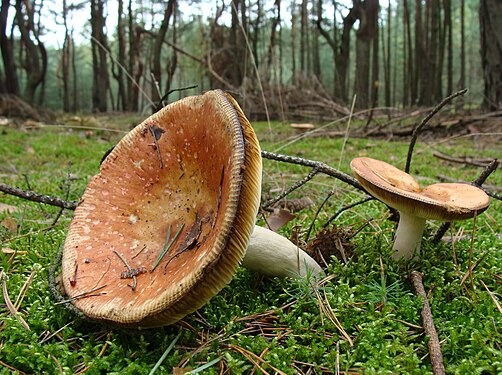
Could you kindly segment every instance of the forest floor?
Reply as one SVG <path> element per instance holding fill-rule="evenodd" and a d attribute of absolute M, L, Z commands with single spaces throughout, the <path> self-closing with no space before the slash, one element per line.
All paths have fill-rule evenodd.
<path fill-rule="evenodd" d="M 331 177 L 318 175 L 279 203 L 276 208 L 291 207 L 294 217 L 285 221 L 279 231 L 286 236 L 294 236 L 308 246 L 340 242 L 346 261 L 341 260 L 340 247 L 335 247 L 327 261 L 328 279 L 312 288 L 307 282 L 291 279 L 268 279 L 241 268 L 230 284 L 198 311 L 172 326 L 132 333 L 82 321 L 54 302 L 48 289 L 47 269 L 64 240 L 73 212 L 38 204 L 0 193 L 0 266 L 3 299 L 0 303 L 0 373 L 85 373 L 131 374 L 204 372 L 210 374 L 270 373 L 285 374 L 337 373 L 344 374 L 431 374 L 432 370 L 421 314 L 423 299 L 417 297 L 409 279 L 412 270 L 421 272 L 439 339 L 447 374 L 502 374 L 502 240 L 501 236 L 502 202 L 493 198 L 488 210 L 474 220 L 456 222 L 437 246 L 430 239 L 441 223 L 428 221 L 420 260 L 397 262 L 390 257 L 395 223 L 389 220 L 389 208 L 375 200 L 344 210 L 323 228 L 340 209 L 364 198 L 365 194 Z M 0 182 L 64 199 L 69 189 L 68 200 L 78 202 L 90 177 L 97 173 L 102 156 L 133 126 L 139 122 L 139 116 L 111 114 L 97 117 L 67 116 L 50 125 L 31 121 L 4 121 L 0 126 Z M 409 136 L 394 137 L 383 117 L 380 137 L 363 136 L 368 130 L 362 121 L 317 124 L 315 133 L 298 133 L 286 123 L 253 122 L 263 150 L 321 161 L 350 175 L 350 159 L 359 156 L 367 156 L 386 161 L 402 169 L 406 160 Z M 478 121 L 475 129 L 455 128 L 460 120 L 449 124 L 448 131 L 425 132 L 415 147 L 410 172 L 422 186 L 442 181 L 471 181 L 477 178 L 488 161 L 502 155 L 501 132 L 488 121 Z M 264 159 L 262 203 L 272 198 L 306 176 L 311 168 Z M 502 172 L 494 171 L 483 186 L 491 192 L 501 195 Z M 411 124 L 404 120 L 390 126 L 398 132 Z M 312 224 L 310 239 L 304 239 Z M 261 224 L 268 211 L 258 219 Z"/>

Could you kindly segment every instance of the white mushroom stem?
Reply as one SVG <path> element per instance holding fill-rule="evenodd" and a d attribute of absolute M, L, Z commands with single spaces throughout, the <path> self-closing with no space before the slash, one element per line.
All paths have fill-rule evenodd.
<path fill-rule="evenodd" d="M 309 275 L 325 274 L 318 263 L 305 252 L 286 238 L 274 232 L 259 226 L 256 226 L 250 238 L 245 256 L 242 265 L 249 269 L 271 277 L 304 277 Z"/>
<path fill-rule="evenodd" d="M 400 211 L 400 218 L 397 230 L 395 234 L 394 246 L 393 247 L 394 252 L 393 257 L 395 259 L 411 259 L 414 254 L 418 254 L 420 247 L 426 220 L 415 215 Z"/>

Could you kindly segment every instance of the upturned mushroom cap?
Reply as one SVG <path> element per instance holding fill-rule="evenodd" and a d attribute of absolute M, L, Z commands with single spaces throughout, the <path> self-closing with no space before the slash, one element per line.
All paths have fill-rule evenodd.
<path fill-rule="evenodd" d="M 63 250 L 62 273 L 65 292 L 70 299 L 89 293 L 87 297 L 73 299 L 74 306 L 90 318 L 125 326 L 150 327 L 171 324 L 202 306 L 231 280 L 246 251 L 248 240 L 253 230 L 260 199 L 261 173 L 261 158 L 259 145 L 252 128 L 234 99 L 220 91 L 210 91 L 203 95 L 186 98 L 167 106 L 130 131 L 118 144 L 102 164 L 99 174 L 91 179 L 75 212 Z M 137 273 L 135 289 L 132 273 Z"/>
<path fill-rule="evenodd" d="M 430 185 L 422 190 L 417 182 L 408 174 L 382 161 L 366 157 L 352 159 L 351 166 L 353 174 L 365 189 L 373 196 L 399 211 L 425 219 L 432 219 L 446 221 L 464 220 L 482 212 L 489 207 L 489 197 L 480 189 L 469 184 L 453 183 L 441 183 Z"/>

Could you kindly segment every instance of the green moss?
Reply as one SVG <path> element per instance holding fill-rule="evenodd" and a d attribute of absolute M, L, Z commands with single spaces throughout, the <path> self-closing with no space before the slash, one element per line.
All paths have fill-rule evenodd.
<path fill-rule="evenodd" d="M 502 220 L 502 204 L 494 199 L 488 211 L 477 218 L 473 243 L 468 237 L 457 242 L 434 245 L 427 239 L 423 241 L 423 260 L 403 266 L 390 259 L 394 223 L 389 221 L 386 205 L 373 201 L 346 211 L 333 221 L 339 228 L 356 227 L 373 220 L 351 240 L 353 256 L 346 265 L 330 258 L 328 273 L 335 276 L 318 291 L 353 342 L 351 347 L 337 327 L 320 310 L 319 301 L 312 289 L 295 280 L 269 280 L 243 269 L 239 270 L 232 282 L 199 311 L 175 326 L 138 333 L 128 333 L 80 321 L 52 301 L 47 284 L 47 268 L 64 239 L 72 213 L 66 211 L 53 229 L 47 230 L 59 210 L 1 194 L 0 201 L 18 207 L 15 213 L 0 213 L 0 223 L 7 219 L 15 221 L 15 231 L 0 224 L 1 247 L 27 252 L 15 255 L 0 253 L 0 260 L 10 298 L 14 303 L 29 275 L 34 275 L 18 312 L 31 328 L 28 332 L 9 312 L 5 304 L 0 304 L 0 361 L 18 370 L 29 373 L 71 373 L 85 370 L 89 373 L 148 374 L 178 333 L 183 332 L 175 348 L 160 366 L 157 373 L 169 373 L 178 366 L 196 369 L 209 361 L 222 358 L 203 372 L 214 375 L 227 368 L 231 374 L 250 373 L 254 367 L 249 352 L 262 357 L 257 363 L 266 371 L 273 373 L 275 368 L 288 373 L 333 371 L 338 362 L 341 370 L 378 374 L 392 373 L 431 374 L 427 344 L 422 330 L 420 312 L 422 300 L 416 297 L 408 280 L 409 270 L 422 271 L 444 357 L 447 372 L 451 374 L 502 374 L 501 330 L 502 318 L 483 283 L 501 303 L 502 287 L 500 281 L 502 258 L 499 224 Z M 69 199 L 78 200 L 91 176 L 97 172 L 102 155 L 116 142 L 117 136 L 100 130 L 90 134 L 80 130 L 40 129 L 25 132 L 4 127 L 0 144 L 0 173 L 2 182 L 26 189 L 28 182 L 34 191 L 64 197 L 68 165 L 71 161 L 72 180 Z M 396 142 L 349 138 L 342 153 L 343 138 L 304 138 L 283 148 L 279 152 L 323 161 L 350 174 L 349 161 L 356 156 L 365 155 L 385 160 L 399 167 L 404 165 L 408 145 L 406 141 Z M 447 164 L 431 155 L 437 150 L 454 155 L 493 157 L 501 153 L 493 144 L 475 145 L 469 138 L 460 138 L 441 143 L 432 140 L 427 144 L 418 140 L 411 171 L 423 185 L 436 181 L 438 174 L 471 181 L 479 175 L 480 168 Z M 302 211 L 282 232 L 287 235 L 297 228 L 304 235 L 318 207 L 330 191 L 336 191 L 316 218 L 314 229 L 319 230 L 329 217 L 345 205 L 359 200 L 364 196 L 340 182 L 323 176 L 318 176 L 293 194 L 297 197 L 310 196 L 315 205 Z M 308 168 L 264 160 L 264 197 L 275 196 L 272 188 L 288 186 L 306 175 Z M 256 123 L 263 149 L 273 151 L 286 144 L 285 138 L 296 135 L 286 124 L 273 123 L 270 131 L 266 123 Z M 453 224 L 452 235 L 463 229 L 463 235 L 473 235 L 473 220 Z M 127 118 L 112 124 L 114 128 L 128 130 L 133 120 Z M 489 178 L 489 184 L 502 186 L 502 175 L 498 171 Z M 470 265 L 479 261 L 470 278 L 461 283 Z M 426 236 L 434 233 L 440 223 L 428 222 Z M 0 373 L 10 373 L 6 367 L 0 367 Z"/>

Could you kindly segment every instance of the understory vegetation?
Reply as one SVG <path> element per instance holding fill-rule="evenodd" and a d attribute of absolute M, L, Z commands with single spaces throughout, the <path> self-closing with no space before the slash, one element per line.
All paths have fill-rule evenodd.
<path fill-rule="evenodd" d="M 172 326 L 138 332 L 123 331 L 80 320 L 51 298 L 46 272 L 63 241 L 73 213 L 58 208 L 26 201 L 4 194 L 0 195 L 0 255 L 3 298 L 0 302 L 0 373 L 45 373 L 132 374 L 202 372 L 206 374 L 274 373 L 283 374 L 321 373 L 370 374 L 432 374 L 421 314 L 423 299 L 416 296 L 409 279 L 412 269 L 421 272 L 440 342 L 447 374 L 502 374 L 502 317 L 499 304 L 502 298 L 501 202 L 493 198 L 488 210 L 474 220 L 455 222 L 439 244 L 433 244 L 430 239 L 441 223 L 428 221 L 420 259 L 405 264 L 391 260 L 392 237 L 396 226 L 386 205 L 374 200 L 343 210 L 337 217 L 331 217 L 345 206 L 365 199 L 364 193 L 330 177 L 318 175 L 278 204 L 280 208 L 292 200 L 305 202 L 280 232 L 306 246 L 316 240 L 333 251 L 327 258 L 327 280 L 313 285 L 307 280 L 269 279 L 240 268 L 233 281 L 200 310 Z M 83 130 L 78 127 L 0 126 L 0 180 L 6 184 L 65 199 L 70 180 L 68 200 L 78 201 L 90 177 L 97 173 L 101 157 L 139 119 L 125 116 L 114 118 L 97 117 L 99 129 Z M 263 149 L 320 161 L 350 174 L 349 160 L 357 156 L 368 156 L 386 161 L 403 170 L 408 148 L 408 140 L 344 137 L 299 137 L 287 123 L 254 123 Z M 452 163 L 435 157 L 434 152 L 480 160 L 501 156 L 501 147 L 491 136 L 479 135 L 446 138 L 429 136 L 419 139 L 412 159 L 411 173 L 423 187 L 445 177 L 472 182 L 484 168 L 467 164 Z M 262 202 L 272 198 L 308 174 L 309 168 L 264 159 Z M 502 174 L 496 170 L 486 182 L 488 190 L 502 186 Z M 341 260 L 340 247 L 333 245 L 339 238 L 346 261 Z M 261 225 L 269 213 L 264 211 L 258 220 Z M 313 222 L 309 241 L 304 238 Z M 10 303 L 18 310 L 14 315 Z M 365 126 L 356 122 L 351 127 Z"/>

